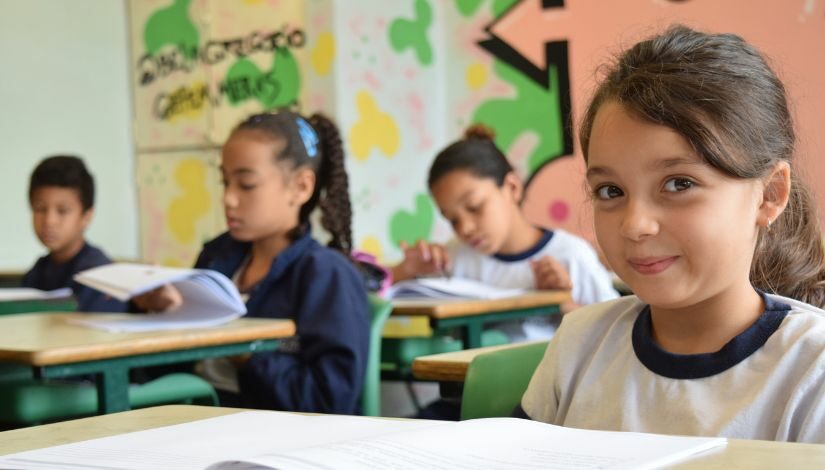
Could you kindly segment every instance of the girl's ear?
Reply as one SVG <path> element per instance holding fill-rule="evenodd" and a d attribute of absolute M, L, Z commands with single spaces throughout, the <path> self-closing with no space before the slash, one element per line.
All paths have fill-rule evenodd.
<path fill-rule="evenodd" d="M 791 181 L 790 166 L 788 162 L 784 161 L 780 161 L 774 167 L 768 175 L 763 180 L 763 184 L 762 201 L 759 207 L 757 223 L 761 227 L 766 228 L 781 215 L 788 203 L 791 189 Z"/>
<path fill-rule="evenodd" d="M 314 191 L 316 182 L 316 175 L 314 171 L 306 166 L 294 172 L 292 179 L 292 186 L 293 192 L 291 202 L 296 204 L 299 208 L 310 199 Z"/>
<path fill-rule="evenodd" d="M 522 200 L 524 191 L 524 186 L 520 178 L 513 171 L 509 171 L 505 177 L 502 184 L 502 189 L 512 195 L 513 200 L 516 204 L 520 204 Z"/>

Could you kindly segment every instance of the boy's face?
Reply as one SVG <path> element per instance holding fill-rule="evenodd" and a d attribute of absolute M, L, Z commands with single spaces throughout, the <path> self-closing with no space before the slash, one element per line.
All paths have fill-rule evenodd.
<path fill-rule="evenodd" d="M 51 254 L 59 259 L 67 259 L 74 255 L 81 247 L 84 239 L 84 231 L 92 217 L 93 209 L 84 210 L 77 190 L 69 188 L 54 186 L 46 186 L 35 189 L 31 197 L 32 218 L 34 230 L 41 243 L 48 249 Z"/>

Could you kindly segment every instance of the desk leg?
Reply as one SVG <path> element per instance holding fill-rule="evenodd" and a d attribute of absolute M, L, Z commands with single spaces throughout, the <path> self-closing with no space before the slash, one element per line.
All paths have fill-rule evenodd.
<path fill-rule="evenodd" d="M 465 349 L 478 348 L 482 346 L 482 340 L 483 322 L 479 321 L 469 321 L 465 328 L 464 337 Z"/>
<path fill-rule="evenodd" d="M 97 381 L 98 407 L 98 413 L 102 415 L 116 412 L 125 411 L 130 409 L 128 392 L 129 382 L 128 368 L 118 367 L 111 367 L 98 374 Z"/>

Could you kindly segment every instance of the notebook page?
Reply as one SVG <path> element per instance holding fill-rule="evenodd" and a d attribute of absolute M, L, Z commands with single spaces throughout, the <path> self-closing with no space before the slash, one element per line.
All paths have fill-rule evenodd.
<path fill-rule="evenodd" d="M 31 288 L 0 288 L 0 301 L 12 301 L 35 300 L 41 300 L 67 298 L 72 296 L 72 290 L 69 288 L 64 288 L 48 291 Z"/>
<path fill-rule="evenodd" d="M 343 416 L 312 416 L 266 411 L 249 411 L 187 423 L 14 454 L 0 458 L 0 468 L 24 468 L 33 470 L 62 468 L 99 470 L 103 468 L 115 470 L 175 470 L 202 469 L 219 461 L 257 455 L 276 450 L 283 450 L 335 443 L 339 441 L 446 425 L 442 422 L 419 420 L 402 421 Z"/>
<path fill-rule="evenodd" d="M 516 296 L 526 293 L 525 289 L 506 289 L 500 288 L 468 279 L 458 278 L 442 278 L 424 278 L 408 281 L 402 281 L 392 287 L 389 294 L 391 298 L 411 298 L 415 297 L 438 298 L 496 299 Z"/>
<path fill-rule="evenodd" d="M 230 462 L 209 467 L 210 470 L 234 470 L 267 468 L 290 469 L 310 469 L 333 468 L 339 469 L 386 468 L 409 470 L 424 468 L 436 470 L 473 470 L 481 468 L 495 468 L 501 470 L 541 469 L 576 470 L 615 470 L 659 468 L 690 456 L 725 444 L 726 440 L 718 438 L 703 438 L 582 430 L 511 418 L 494 418 L 452 423 L 452 426 L 397 433 L 358 440 L 351 440 L 282 452 L 273 452 L 245 461 L 246 465 Z"/>

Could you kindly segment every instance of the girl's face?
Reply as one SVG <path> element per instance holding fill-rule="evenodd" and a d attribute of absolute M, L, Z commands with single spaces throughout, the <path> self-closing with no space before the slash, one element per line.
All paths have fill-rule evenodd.
<path fill-rule="evenodd" d="M 275 236 L 282 236 L 297 225 L 299 208 L 307 199 L 306 190 L 296 177 L 301 170 L 289 172 L 275 162 L 274 155 L 281 150 L 283 143 L 266 137 L 257 132 L 237 131 L 230 138 L 223 147 L 221 169 L 224 186 L 223 202 L 228 229 L 232 237 L 241 241 L 256 241 Z"/>
<path fill-rule="evenodd" d="M 497 186 L 495 181 L 489 178 L 481 178 L 463 170 L 454 170 L 440 177 L 431 187 L 432 195 L 442 214 L 450 223 L 458 237 L 465 243 L 480 252 L 489 255 L 498 253 L 507 242 L 512 219 L 517 211 L 520 194 L 520 188 L 517 178 L 512 173 L 508 175 L 501 187 Z"/>
<path fill-rule="evenodd" d="M 681 308 L 690 306 L 749 282 L 749 273 L 758 231 L 757 225 L 763 189 L 759 179 L 733 179 L 705 163 L 684 137 L 669 128 L 645 122 L 631 115 L 619 103 L 607 102 L 598 111 L 592 128 L 587 169 L 587 182 L 592 194 L 596 235 L 610 265 L 640 298 L 652 305 L 664 308 Z"/>

